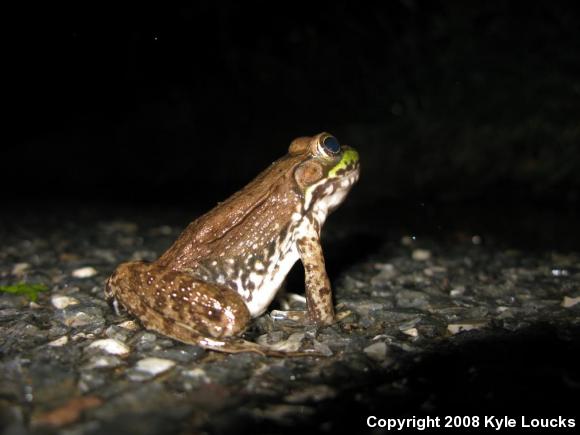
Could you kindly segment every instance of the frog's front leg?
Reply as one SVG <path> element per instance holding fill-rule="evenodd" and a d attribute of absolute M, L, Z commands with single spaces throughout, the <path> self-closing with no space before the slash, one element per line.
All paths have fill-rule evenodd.
<path fill-rule="evenodd" d="M 326 271 L 324 258 L 318 232 L 312 227 L 308 232 L 297 240 L 297 246 L 299 254 L 305 270 L 305 291 L 306 295 L 309 320 L 319 325 L 328 325 L 334 322 L 334 310 L 330 282 Z"/>

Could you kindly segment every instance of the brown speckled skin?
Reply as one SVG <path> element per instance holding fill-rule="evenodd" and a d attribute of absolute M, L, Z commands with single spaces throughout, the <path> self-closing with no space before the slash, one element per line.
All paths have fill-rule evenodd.
<path fill-rule="evenodd" d="M 276 277 L 282 267 L 285 256 L 294 249 L 304 264 L 306 293 L 308 306 L 308 320 L 317 324 L 333 323 L 334 314 L 330 284 L 325 270 L 323 254 L 319 238 L 321 226 L 314 211 L 305 208 L 305 192 L 308 187 L 317 184 L 313 194 L 317 199 L 324 196 L 325 178 L 340 160 L 342 152 L 337 156 L 321 155 L 320 143 L 328 134 L 323 132 L 318 136 L 299 138 L 292 142 L 287 155 L 276 161 L 244 188 L 189 225 L 173 245 L 154 263 L 132 262 L 121 264 L 109 279 L 105 291 L 108 300 L 119 304 L 140 320 L 146 328 L 151 329 L 186 343 L 198 344 L 207 348 L 225 352 L 251 351 L 274 355 L 281 354 L 255 344 L 235 338 L 245 329 L 251 318 L 250 307 L 254 298 L 264 298 L 264 293 L 259 293 L 255 282 Z M 344 173 L 358 176 L 358 161 Z"/>

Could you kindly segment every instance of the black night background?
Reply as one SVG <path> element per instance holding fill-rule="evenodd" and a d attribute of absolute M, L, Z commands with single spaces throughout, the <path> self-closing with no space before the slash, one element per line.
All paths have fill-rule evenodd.
<path fill-rule="evenodd" d="M 0 304 L 0 354 L 4 376 L 0 375 L 0 424 L 10 433 L 56 433 L 67 425 L 82 433 L 103 433 L 115 426 L 140 433 L 206 431 L 210 433 L 251 430 L 278 433 L 301 427 L 305 430 L 336 431 L 339 425 L 367 434 L 366 416 L 450 415 L 579 416 L 577 406 L 580 378 L 578 305 L 560 308 L 561 300 L 575 301 L 580 295 L 579 217 L 580 205 L 580 8 L 574 1 L 440 1 L 394 0 L 381 2 L 194 2 L 180 6 L 167 3 L 106 6 L 81 2 L 73 6 L 30 6 L 15 13 L 3 53 L 5 124 L 0 156 L 2 182 L 0 213 L 0 285 L 42 282 L 53 292 L 40 295 L 38 305 L 49 307 L 42 327 L 34 310 L 3 298 Z M 64 334 L 71 339 L 79 331 L 102 338 L 115 319 L 103 306 L 101 328 L 57 330 L 50 295 L 72 288 L 97 300 L 103 296 L 79 281 L 57 280 L 52 274 L 92 265 L 98 270 L 94 286 L 101 286 L 117 264 L 139 249 L 145 259 L 154 260 L 191 220 L 231 195 L 283 154 L 293 138 L 328 131 L 360 152 L 362 176 L 346 201 L 327 222 L 328 244 L 323 244 L 332 284 L 348 281 L 348 268 L 381 263 L 368 277 L 395 261 L 401 249 L 431 252 L 429 279 L 446 267 L 445 295 L 455 290 L 453 270 L 474 248 L 472 275 L 491 288 L 508 275 L 539 301 L 530 318 L 525 300 L 512 299 L 519 327 L 507 328 L 497 310 L 479 314 L 489 328 L 451 336 L 423 332 L 421 321 L 436 325 L 443 314 L 410 303 L 401 313 L 418 317 L 417 357 L 389 353 L 392 362 L 353 363 L 338 361 L 323 380 L 336 394 L 308 403 L 313 413 L 276 419 L 266 412 L 232 416 L 226 403 L 236 379 L 212 383 L 206 421 L 182 403 L 197 403 L 196 388 L 179 390 L 178 411 L 146 420 L 148 425 L 138 426 L 139 412 L 133 407 L 123 425 L 101 404 L 115 401 L 122 393 L 108 387 L 118 381 L 110 373 L 87 371 L 87 353 L 55 356 L 56 371 L 72 371 L 71 391 L 26 401 L 22 384 L 38 392 L 49 386 L 35 384 L 34 356 L 40 347 Z M 100 231 L 112 222 L 136 223 L 135 242 L 117 253 L 115 240 L 101 241 Z M 98 397 L 99 405 L 82 407 L 75 419 L 46 422 L 47 414 L 77 396 Z M 138 384 L 162 389 L 163 406 L 170 406 L 181 366 L 172 369 L 174 378 L 154 379 Z M 31 345 L 14 344 L 7 334 L 25 319 L 40 331 Z M 504 296 L 481 295 L 464 284 L 465 304 Z M 289 287 L 302 293 L 303 279 L 300 266 L 289 275 Z M 115 369 L 134 366 L 133 358 L 150 355 L 128 340 L 135 353 Z M 260 390 L 261 410 L 282 399 Z M 367 342 L 359 348 L 360 355 L 380 332 L 367 325 Z M 86 253 L 92 249 L 114 253 L 107 261 Z M 16 358 L 34 361 L 12 372 Z M 402 337 L 390 344 L 403 352 Z M 345 378 L 352 382 L 343 390 L 337 384 Z M 197 362 L 177 361 L 191 370 Z M 404 289 L 420 291 L 417 281 Z M 294 377 L 301 369 L 285 367 Z"/>

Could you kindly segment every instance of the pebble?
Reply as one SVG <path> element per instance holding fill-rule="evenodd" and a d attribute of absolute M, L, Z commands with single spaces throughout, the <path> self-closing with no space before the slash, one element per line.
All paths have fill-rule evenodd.
<path fill-rule="evenodd" d="M 382 361 L 386 359 L 387 353 L 387 346 L 385 342 L 376 342 L 363 349 L 363 352 L 370 358 L 376 361 Z"/>
<path fill-rule="evenodd" d="M 579 303 L 580 303 L 580 296 L 578 297 L 574 297 L 564 296 L 563 300 L 562 301 L 561 306 L 565 308 L 569 308 Z"/>
<path fill-rule="evenodd" d="M 194 379 L 201 382 L 202 383 L 210 383 L 211 379 L 210 378 L 205 370 L 199 367 L 190 370 L 186 370 L 182 372 L 182 376 L 189 378 Z"/>
<path fill-rule="evenodd" d="M 30 268 L 30 264 L 28 263 L 23 262 L 21 263 L 16 263 L 13 267 L 11 272 L 12 274 L 17 276 L 21 276 Z"/>
<path fill-rule="evenodd" d="M 337 394 L 336 390 L 326 385 L 312 385 L 300 390 L 292 392 L 285 397 L 285 401 L 289 403 L 319 402 L 330 399 L 334 398 Z"/>
<path fill-rule="evenodd" d="M 430 277 L 441 275 L 445 274 L 447 272 L 447 268 L 440 266 L 433 266 L 426 268 L 423 270 L 424 274 Z"/>
<path fill-rule="evenodd" d="M 112 355 L 100 355 L 91 358 L 88 363 L 83 368 L 89 369 L 112 368 L 122 365 L 122 361 L 116 356 Z"/>
<path fill-rule="evenodd" d="M 127 340 L 131 333 L 131 331 L 120 327 L 117 325 L 112 325 L 105 329 L 105 334 L 108 338 L 112 338 L 122 342 L 128 341 Z"/>
<path fill-rule="evenodd" d="M 461 287 L 457 287 L 451 290 L 449 293 L 451 297 L 457 297 L 462 295 L 465 293 L 466 289 L 464 286 L 459 286 Z"/>
<path fill-rule="evenodd" d="M 374 265 L 375 269 L 379 270 L 379 273 L 372 278 L 371 279 L 371 285 L 379 285 L 384 283 L 390 281 L 396 277 L 399 273 L 393 264 L 387 263 L 378 263 Z"/>
<path fill-rule="evenodd" d="M 82 278 L 80 279 L 89 278 L 94 276 L 98 273 L 96 269 L 90 266 L 86 266 L 88 267 L 84 267 L 77 269 L 72 272 L 72 276 L 76 278 Z"/>
<path fill-rule="evenodd" d="M 117 340 L 108 338 L 110 339 L 100 339 L 93 342 L 86 348 L 91 349 L 96 349 L 101 350 L 109 354 L 114 355 L 125 356 L 130 353 L 130 348 L 123 343 Z"/>
<path fill-rule="evenodd" d="M 172 368 L 176 364 L 172 360 L 154 357 L 148 357 L 138 361 L 135 367 L 137 371 L 143 372 L 153 376 L 156 376 Z"/>
<path fill-rule="evenodd" d="M 93 306 L 82 306 L 74 306 L 70 309 L 65 309 L 62 313 L 63 323 L 70 327 L 78 327 L 90 325 L 91 326 L 98 327 L 104 324 L 105 320 L 102 314 L 102 310 L 100 308 Z"/>
<path fill-rule="evenodd" d="M 287 352 L 291 352 L 298 351 L 300 348 L 303 340 L 305 336 L 305 332 L 297 332 L 292 334 L 285 340 L 280 341 L 272 344 L 264 343 L 263 344 L 274 350 Z"/>
<path fill-rule="evenodd" d="M 51 302 L 54 307 L 58 309 L 63 309 L 71 305 L 74 305 L 79 304 L 79 300 L 73 297 L 66 296 L 62 295 L 53 295 L 51 298 Z"/>
<path fill-rule="evenodd" d="M 404 308 L 420 308 L 425 307 L 428 303 L 428 298 L 426 294 L 422 292 L 418 291 L 408 290 L 402 290 L 396 294 L 396 301 L 398 306 Z"/>
<path fill-rule="evenodd" d="M 447 329 L 450 333 L 454 335 L 461 332 L 480 329 L 486 325 L 486 322 L 478 321 L 473 322 L 460 322 L 456 323 L 448 324 Z"/>
<path fill-rule="evenodd" d="M 205 355 L 204 349 L 198 346 L 186 345 L 168 349 L 163 349 L 151 352 L 151 356 L 159 358 L 168 359 L 181 363 L 187 363 L 198 359 Z"/>
<path fill-rule="evenodd" d="M 412 337 L 417 337 L 419 334 L 417 328 L 414 327 L 410 328 L 401 331 L 405 334 Z"/>
<path fill-rule="evenodd" d="M 423 249 L 416 249 L 412 251 L 412 259 L 416 261 L 425 261 L 430 259 L 431 257 L 431 253 L 429 250 Z"/>
<path fill-rule="evenodd" d="M 68 336 L 65 335 L 52 341 L 48 343 L 49 346 L 54 347 L 60 347 L 68 343 L 69 339 L 68 340 Z"/>
<path fill-rule="evenodd" d="M 137 322 L 133 320 L 127 320 L 117 325 L 120 327 L 126 329 L 130 331 L 135 331 L 139 329 L 139 326 Z"/>

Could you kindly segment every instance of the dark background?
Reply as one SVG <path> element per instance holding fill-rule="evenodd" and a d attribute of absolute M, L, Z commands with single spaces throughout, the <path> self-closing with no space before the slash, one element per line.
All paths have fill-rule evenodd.
<path fill-rule="evenodd" d="M 576 1 L 428 1 L 396 0 L 373 3 L 349 2 L 309 2 L 305 7 L 295 2 L 191 2 L 189 6 L 105 5 L 45 6 L 28 5 L 6 18 L 12 23 L 3 50 L 5 127 L 0 148 L 1 188 L 0 217 L 17 222 L 31 210 L 38 221 L 59 220 L 72 209 L 85 209 L 106 220 L 129 208 L 166 224 L 172 209 L 185 212 L 172 222 L 180 226 L 243 186 L 272 161 L 284 154 L 291 139 L 327 130 L 361 152 L 362 178 L 336 216 L 354 235 L 370 228 L 384 236 L 390 227 L 401 231 L 383 239 L 397 244 L 401 234 L 484 236 L 510 246 L 578 251 L 580 195 L 580 8 Z M 481 384 L 498 382 L 516 392 L 530 380 L 517 376 L 522 366 L 566 365 L 566 353 L 551 335 L 532 334 L 537 340 L 523 350 L 509 340 L 504 347 L 520 357 L 513 362 L 508 350 Z M 417 372 L 432 370 L 427 388 L 457 397 L 444 381 L 454 376 L 452 362 L 469 366 L 496 354 L 497 348 L 483 345 L 479 352 L 468 347 L 466 356 L 426 362 Z M 331 257 L 341 250 L 363 258 L 377 243 L 361 237 L 359 245 L 326 250 Z M 545 393 L 549 402 L 563 392 L 552 390 L 552 378 L 545 378 L 526 405 Z M 458 397 L 468 396 L 461 379 L 457 377 Z M 345 263 L 330 261 L 336 275 Z M 499 412 L 511 407 L 507 400 L 498 404 Z"/>
<path fill-rule="evenodd" d="M 308 7 L 276 2 L 197 2 L 181 7 L 163 5 L 35 7 L 20 12 L 8 39 L 3 65 L 7 72 L 7 128 L 1 149 L 4 198 L 29 203 L 55 200 L 75 203 L 84 201 L 207 206 L 227 197 L 283 153 L 293 137 L 329 131 L 361 152 L 363 174 L 351 204 L 439 204 L 515 204 L 561 210 L 577 209 L 578 200 L 580 149 L 580 14 L 575 2 L 441 1 L 400 0 L 360 6 L 355 2 L 310 3 Z"/>

